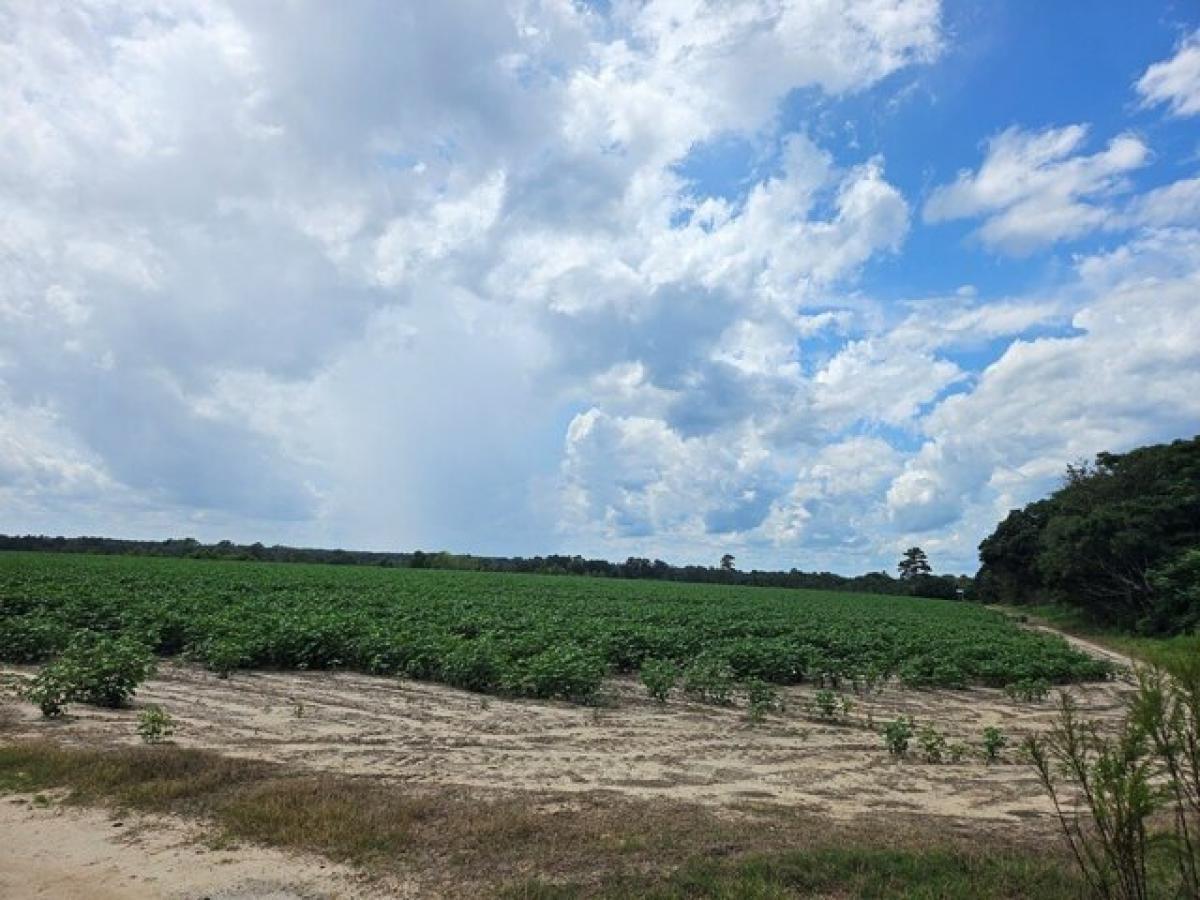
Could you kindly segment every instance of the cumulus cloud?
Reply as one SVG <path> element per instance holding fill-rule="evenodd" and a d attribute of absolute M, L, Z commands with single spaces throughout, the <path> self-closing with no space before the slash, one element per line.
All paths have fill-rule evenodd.
<path fill-rule="evenodd" d="M 1147 163 L 1151 152 L 1139 137 L 1126 133 L 1111 140 L 1106 148 L 1090 156 L 1079 153 L 1089 131 L 1083 124 L 1032 132 L 1013 126 L 989 140 L 984 160 L 977 172 L 961 171 L 953 183 L 936 188 L 924 206 L 925 221 L 933 223 L 955 219 L 984 217 L 978 236 L 987 247 L 1018 255 L 1058 241 L 1070 239 L 1105 227 L 1119 216 L 1110 201 L 1127 187 L 1123 176 Z"/>
<path fill-rule="evenodd" d="M 1016 341 L 980 375 L 973 390 L 944 399 L 922 422 L 928 440 L 887 490 L 890 517 L 902 530 L 919 533 L 947 525 L 979 509 L 982 521 L 1047 491 L 1069 461 L 1091 457 L 1101 449 L 1122 449 L 1190 433 L 1200 417 L 1200 319 L 1195 313 L 1200 271 L 1194 260 L 1178 259 L 1179 271 L 1171 276 L 1159 265 L 1151 278 L 1143 275 L 1148 255 L 1180 249 L 1197 239 L 1195 231 L 1173 236 L 1164 247 L 1162 235 L 1149 235 L 1111 254 L 1081 259 L 1077 267 L 1087 296 L 1071 318 L 1076 334 Z"/>
<path fill-rule="evenodd" d="M 1200 29 L 1185 38 L 1180 44 L 1174 56 L 1169 59 L 1152 64 L 1134 85 L 1145 106 L 1166 105 L 1172 115 L 1184 117 L 1200 114 Z"/>

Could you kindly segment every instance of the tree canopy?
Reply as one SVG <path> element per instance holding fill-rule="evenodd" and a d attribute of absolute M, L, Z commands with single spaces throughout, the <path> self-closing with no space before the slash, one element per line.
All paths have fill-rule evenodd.
<path fill-rule="evenodd" d="M 1093 464 L 1069 465 L 1061 486 L 1048 497 L 1011 512 L 980 545 L 981 566 L 976 580 L 980 599 L 1015 604 L 1050 601 L 1078 606 L 1097 622 L 1154 634 L 1189 631 L 1200 625 L 1200 436 L 1191 439 L 1140 448 L 1124 454 L 1100 453 Z"/>

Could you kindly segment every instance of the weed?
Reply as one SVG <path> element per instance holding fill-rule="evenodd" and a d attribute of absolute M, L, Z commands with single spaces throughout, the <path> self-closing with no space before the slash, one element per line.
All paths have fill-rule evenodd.
<path fill-rule="evenodd" d="M 139 712 L 137 722 L 137 732 L 146 743 L 153 744 L 160 743 L 174 734 L 176 720 L 158 705 L 150 705 Z"/>
<path fill-rule="evenodd" d="M 890 755 L 897 758 L 903 758 L 907 755 L 910 742 L 914 734 L 915 724 L 914 719 L 910 716 L 898 718 L 884 726 L 884 741 Z"/>
<path fill-rule="evenodd" d="M 1002 751 L 1008 744 L 1008 738 L 1002 730 L 995 726 L 989 726 L 984 728 L 983 732 L 982 745 L 985 759 L 991 764 L 999 761 Z"/>

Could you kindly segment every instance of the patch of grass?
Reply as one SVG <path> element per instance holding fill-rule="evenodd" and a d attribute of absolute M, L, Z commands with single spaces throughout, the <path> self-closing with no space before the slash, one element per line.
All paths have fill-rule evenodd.
<path fill-rule="evenodd" d="M 924 820 L 893 818 L 881 829 L 870 823 L 841 823 L 793 809 L 748 807 L 732 817 L 698 806 L 661 800 L 639 801 L 603 795 L 506 795 L 465 788 L 414 788 L 376 777 L 293 773 L 276 765 L 165 744 L 86 749 L 33 740 L 0 746 L 0 791 L 28 793 L 57 788 L 69 791 L 64 802 L 105 804 L 154 812 L 198 816 L 214 826 L 206 840 L 216 847 L 247 841 L 316 853 L 379 873 L 398 872 L 421 881 L 427 896 L 488 896 L 508 884 L 507 897 L 569 897 L 792 897 L 825 891 L 840 896 L 1017 897 L 1070 896 L 1072 871 L 1068 859 L 989 838 L 986 857 L 973 856 L 979 834 L 959 834 Z M 993 893 L 966 893 L 973 878 Z"/>
<path fill-rule="evenodd" d="M 772 900 L 818 896 L 869 898 L 926 898 L 942 900 L 1001 900 L 1023 898 L 1063 898 L 1080 896 L 1083 885 L 1069 869 L 1035 856 L 1000 852 L 974 853 L 936 850 L 828 849 L 760 855 L 737 861 L 695 860 L 666 878 L 622 879 L 599 886 L 531 882 L 511 887 L 502 895 L 513 900 L 566 900 L 579 897 L 642 898 L 649 900 L 682 900 L 702 897 L 717 900 Z"/>
<path fill-rule="evenodd" d="M 1170 671 L 1177 671 L 1179 665 L 1200 655 L 1200 634 L 1179 635 L 1171 637 L 1155 637 L 1137 636 L 1118 632 L 1095 623 L 1080 610 L 1072 607 L 1054 604 L 996 607 L 1015 617 L 1025 616 L 1029 621 L 1039 624 L 1046 624 L 1144 662 L 1159 665 Z"/>

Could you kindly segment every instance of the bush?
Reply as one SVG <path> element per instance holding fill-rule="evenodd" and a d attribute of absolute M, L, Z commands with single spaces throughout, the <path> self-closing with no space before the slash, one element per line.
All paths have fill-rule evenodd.
<path fill-rule="evenodd" d="M 728 705 L 735 685 L 734 673 L 723 659 L 708 657 L 699 659 L 685 670 L 683 678 L 683 689 L 687 695 L 702 702 L 720 705 Z"/>
<path fill-rule="evenodd" d="M 173 734 L 175 725 L 174 719 L 159 706 L 152 705 L 139 712 L 137 724 L 137 732 L 146 743 L 153 744 L 162 742 Z"/>
<path fill-rule="evenodd" d="M 926 762 L 936 764 L 942 763 L 948 752 L 948 746 L 945 737 L 931 725 L 925 725 L 918 734 L 918 740 L 922 749 L 922 754 Z"/>
<path fill-rule="evenodd" d="M 660 703 L 665 703 L 670 692 L 678 681 L 679 673 L 677 666 L 669 660 L 652 659 L 644 661 L 640 670 L 641 680 L 650 696 Z"/>
<path fill-rule="evenodd" d="M 829 720 L 837 720 L 849 714 L 853 707 L 852 701 L 847 697 L 829 689 L 821 689 L 814 694 L 813 705 L 815 711 L 821 718 Z"/>
<path fill-rule="evenodd" d="M 890 755 L 901 759 L 907 755 L 909 744 L 914 734 L 915 723 L 911 717 L 900 717 L 884 726 L 884 740 Z"/>
<path fill-rule="evenodd" d="M 989 762 L 995 762 L 999 760 L 1001 752 L 1008 743 L 1008 738 L 1000 728 L 993 726 L 989 726 L 984 729 L 982 742 L 985 759 Z"/>
<path fill-rule="evenodd" d="M 760 722 L 768 713 L 782 711 L 783 705 L 776 687 L 768 682 L 758 679 L 749 679 L 743 685 L 748 701 L 747 716 L 753 722 Z"/>
<path fill-rule="evenodd" d="M 505 674 L 502 686 L 512 692 L 520 695 L 541 698 L 557 698 L 581 701 L 591 699 L 599 688 L 606 671 L 603 660 L 577 647 L 566 646 L 549 649 L 517 661 Z"/>
<path fill-rule="evenodd" d="M 107 707 L 119 707 L 125 705 L 135 692 L 137 686 L 154 672 L 155 658 L 145 645 L 130 637 L 115 637 L 83 631 L 74 637 L 60 656 L 42 669 L 24 691 L 25 698 L 38 705 L 44 715 L 51 717 L 63 714 L 69 702 L 78 702 Z"/>
<path fill-rule="evenodd" d="M 1026 678 L 1009 684 L 1004 687 L 1006 695 L 1012 699 L 1027 702 L 1041 702 L 1049 695 L 1050 685 L 1045 679 L 1037 678 Z"/>

